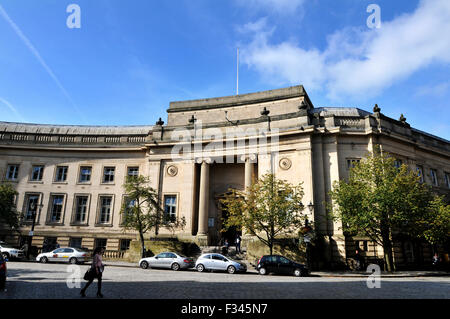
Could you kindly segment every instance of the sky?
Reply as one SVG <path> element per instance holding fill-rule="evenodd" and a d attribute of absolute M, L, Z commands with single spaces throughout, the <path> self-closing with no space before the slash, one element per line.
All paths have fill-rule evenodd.
<path fill-rule="evenodd" d="M 371 112 L 376 102 L 384 114 L 397 120 L 402 112 L 411 126 L 450 141 L 450 0 L 308 0 L 46 0 L 0 0 L 0 121 L 79 125 L 152 125 L 161 117 L 165 120 L 170 102 L 232 95 L 236 94 L 237 50 L 239 46 L 239 94 L 249 93 L 303 84 L 315 107 L 339 106 L 359 108 Z M 375 11 L 367 9 L 372 3 L 378 6 L 380 20 L 374 20 Z M 73 9 L 68 10 L 73 3 L 80 9 L 77 21 Z M 79 28 L 68 28 L 79 21 Z"/>

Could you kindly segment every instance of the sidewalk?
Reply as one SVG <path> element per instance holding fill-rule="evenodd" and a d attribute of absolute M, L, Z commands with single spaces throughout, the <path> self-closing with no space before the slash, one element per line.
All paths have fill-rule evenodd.
<path fill-rule="evenodd" d="M 394 273 L 382 272 L 381 275 L 382 278 L 393 278 L 416 277 L 450 277 L 450 272 L 442 271 L 399 271 Z M 366 278 L 371 274 L 366 272 L 346 271 L 313 271 L 310 276 L 317 277 L 324 277 L 347 278 Z M 120 267 L 126 267 L 139 268 L 137 263 L 126 262 L 122 261 L 105 261 L 105 266 Z M 256 273 L 256 271 L 253 267 L 249 265 L 248 271 Z"/>

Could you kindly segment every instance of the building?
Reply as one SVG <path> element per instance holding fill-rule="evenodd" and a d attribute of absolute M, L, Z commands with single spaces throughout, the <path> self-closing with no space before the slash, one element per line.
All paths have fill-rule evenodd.
<path fill-rule="evenodd" d="M 275 90 L 234 96 L 170 103 L 166 125 L 161 119 L 153 126 L 97 127 L 29 124 L 0 122 L 0 168 L 4 177 L 15 185 L 18 192 L 17 207 L 24 214 L 22 236 L 16 236 L 6 229 L 0 229 L 0 238 L 12 242 L 24 241 L 30 229 L 33 201 L 37 215 L 33 244 L 41 248 L 44 240 L 62 245 L 83 246 L 91 249 L 97 246 L 106 246 L 108 251 L 123 251 L 137 235 L 122 228 L 120 209 L 125 200 L 122 186 L 127 175 L 144 175 L 149 177 L 153 188 L 157 190 L 165 213 L 172 217 L 184 217 L 187 225 L 174 233 L 179 238 L 195 241 L 201 245 L 216 245 L 221 237 L 222 217 L 227 216 L 218 203 L 230 188 L 242 190 L 259 176 L 269 172 L 292 183 L 303 182 L 305 207 L 309 202 L 314 205 L 313 212 L 305 211 L 315 223 L 316 231 L 323 239 L 323 244 L 316 258 L 326 263 L 343 264 L 351 257 L 356 244 L 369 256 L 382 257 L 381 249 L 365 238 L 344 238 L 341 225 L 328 219 L 325 208 L 333 181 L 347 177 L 351 166 L 365 156 L 377 145 L 417 171 L 438 193 L 450 195 L 450 142 L 410 127 L 403 115 L 399 121 L 386 117 L 376 105 L 372 113 L 355 108 L 314 107 L 302 85 Z M 414 248 L 411 243 L 399 243 L 395 248 L 396 263 L 406 263 L 414 259 Z M 162 228 L 159 236 L 173 236 L 170 232 Z"/>

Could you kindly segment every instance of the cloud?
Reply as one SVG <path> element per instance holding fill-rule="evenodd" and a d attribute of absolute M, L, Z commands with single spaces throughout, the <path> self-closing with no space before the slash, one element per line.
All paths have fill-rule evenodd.
<path fill-rule="evenodd" d="M 375 96 L 384 89 L 410 76 L 415 72 L 431 64 L 442 64 L 447 65 L 450 60 L 450 0 L 422 0 L 414 13 L 401 15 L 391 21 L 383 21 L 381 29 L 369 29 L 347 28 L 331 34 L 327 40 L 327 47 L 323 50 L 302 48 L 298 43 L 291 40 L 279 43 L 270 43 L 273 30 L 267 26 L 267 21 L 260 20 L 253 24 L 263 30 L 254 34 L 252 39 L 243 49 L 243 62 L 260 73 L 264 79 L 281 84 L 294 84 L 303 83 L 308 90 L 325 90 L 329 98 L 334 99 L 363 96 Z M 247 25 L 247 30 L 251 31 L 251 25 Z"/>
<path fill-rule="evenodd" d="M 25 120 L 16 108 L 9 102 L 3 98 L 0 97 L 0 103 L 4 105 L 15 115 L 18 120 L 22 122 L 26 122 Z"/>
<path fill-rule="evenodd" d="M 415 94 L 415 96 L 420 97 L 425 96 L 440 97 L 444 97 L 446 94 L 450 93 L 450 81 L 446 81 L 448 82 L 439 83 L 439 84 L 423 86 L 418 88 Z"/>

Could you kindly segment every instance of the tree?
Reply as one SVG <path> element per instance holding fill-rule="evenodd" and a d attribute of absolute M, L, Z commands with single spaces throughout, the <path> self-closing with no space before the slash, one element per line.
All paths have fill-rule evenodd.
<path fill-rule="evenodd" d="M 8 183 L 0 182 L 0 219 L 11 229 L 18 231 L 20 223 L 20 213 L 16 209 L 15 200 L 15 196 L 18 194 L 12 185 Z"/>
<path fill-rule="evenodd" d="M 125 229 L 129 229 L 136 230 L 139 234 L 142 255 L 143 259 L 146 255 L 144 238 L 144 234 L 152 229 L 155 229 L 156 236 L 158 228 L 162 225 L 173 230 L 174 228 L 184 227 L 185 223 L 184 218 L 180 219 L 169 220 L 159 205 L 158 194 L 152 187 L 148 186 L 150 179 L 141 175 L 136 177 L 128 177 L 126 182 L 123 186 L 125 191 L 125 200 L 121 210 L 122 218 L 122 224 Z"/>
<path fill-rule="evenodd" d="M 392 248 L 392 231 L 398 231 L 408 233 L 417 232 L 417 221 L 427 212 L 434 197 L 429 187 L 425 183 L 420 183 L 420 179 L 415 172 L 410 171 L 407 166 L 402 164 L 400 168 L 395 166 L 395 159 L 388 155 L 377 152 L 367 157 L 350 170 L 349 180 L 335 181 L 331 192 L 333 216 L 341 220 L 345 231 L 350 234 L 364 234 L 383 247 L 385 263 L 388 271 L 394 271 Z"/>
<path fill-rule="evenodd" d="M 276 179 L 273 174 L 266 174 L 260 179 L 245 191 L 231 190 L 221 202 L 229 213 L 228 217 L 224 222 L 224 228 L 227 229 L 231 227 L 241 227 L 248 231 L 251 235 L 255 236 L 270 249 L 270 254 L 272 254 L 275 240 L 282 237 L 286 237 L 298 231 L 300 227 L 304 225 L 306 217 L 302 213 L 304 207 L 302 203 L 303 191 L 301 184 L 294 186 L 285 181 Z"/>

